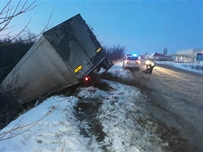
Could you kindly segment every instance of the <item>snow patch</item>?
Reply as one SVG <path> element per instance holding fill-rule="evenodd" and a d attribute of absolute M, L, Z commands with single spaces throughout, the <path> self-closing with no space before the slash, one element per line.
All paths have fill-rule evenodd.
<path fill-rule="evenodd" d="M 185 70 L 191 71 L 194 72 L 203 74 L 203 66 L 202 64 L 194 63 L 181 63 L 166 61 L 154 61 L 158 64 L 167 65 L 171 66 Z"/>
<path fill-rule="evenodd" d="M 122 62 L 116 62 L 112 67 L 112 68 L 107 71 L 107 73 L 111 73 L 113 76 L 118 77 L 125 79 L 133 79 L 134 78 L 131 73 L 130 70 L 126 70 L 122 68 L 123 64 Z"/>

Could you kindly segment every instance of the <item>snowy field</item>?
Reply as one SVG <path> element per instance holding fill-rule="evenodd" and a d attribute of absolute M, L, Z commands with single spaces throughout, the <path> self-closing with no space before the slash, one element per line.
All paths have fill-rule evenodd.
<path fill-rule="evenodd" d="M 96 87 L 79 88 L 74 96 L 53 96 L 47 99 L 43 102 L 24 114 L 23 114 L 13 121 L 10 124 L 0 131 L 0 152 L 54 152 L 52 151 L 60 152 L 98 152 L 102 151 L 127 152 L 140 152 L 145 151 L 156 152 L 163 151 L 168 148 L 168 143 L 161 140 L 157 135 L 152 133 L 156 126 L 151 121 L 147 121 L 144 127 L 139 123 L 141 118 L 147 115 L 142 108 L 140 108 L 138 103 L 142 97 L 140 90 L 134 87 L 121 84 L 113 81 L 101 80 L 101 83 L 106 84 L 108 89 L 100 89 Z M 86 119 L 79 119 L 79 114 L 81 116 L 85 115 L 84 107 L 79 107 L 81 101 L 83 105 L 85 105 L 98 103 L 98 110 L 95 116 L 95 122 L 89 121 Z M 128 70 L 123 70 L 121 62 L 114 65 L 108 72 L 113 75 L 127 79 L 133 79 L 133 77 Z M 96 122 L 102 126 L 100 131 L 103 135 L 103 138 L 98 139 L 99 134 L 95 134 L 91 131 Z M 150 133 L 146 128 L 150 128 Z M 94 127 L 97 132 L 98 128 Z M 96 110 L 93 108 L 92 112 Z"/>
<path fill-rule="evenodd" d="M 173 66 L 177 68 L 180 68 L 181 69 L 190 71 L 203 74 L 203 64 L 191 63 L 179 63 L 167 61 L 154 61 L 158 64 L 161 64 L 166 65 Z"/>

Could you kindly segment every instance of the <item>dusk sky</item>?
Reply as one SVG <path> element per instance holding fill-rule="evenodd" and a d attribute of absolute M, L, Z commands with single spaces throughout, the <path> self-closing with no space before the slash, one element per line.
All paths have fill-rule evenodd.
<path fill-rule="evenodd" d="M 142 54 L 148 52 L 149 54 L 155 52 L 163 53 L 164 48 L 168 48 L 168 54 L 173 54 L 180 50 L 194 48 L 203 49 L 203 0 L 183 0 L 179 1 L 165 0 L 147 0 L 149 1 L 141 0 L 37 0 L 36 3 L 38 6 L 29 12 L 18 17 L 10 24 L 15 26 L 15 33 L 26 25 L 30 18 L 32 18 L 28 28 L 33 32 L 39 33 L 46 24 L 54 6 L 54 11 L 50 23 L 50 28 L 60 23 L 79 13 L 80 13 L 84 20 L 92 27 L 97 38 L 103 46 L 113 47 L 114 46 L 125 46 L 126 53 L 133 53 Z M 0 8 L 2 8 L 7 1 L 5 0 L 0 0 Z M 14 5 L 18 0 L 14 0 Z M 29 3 L 33 1 L 29 0 Z"/>

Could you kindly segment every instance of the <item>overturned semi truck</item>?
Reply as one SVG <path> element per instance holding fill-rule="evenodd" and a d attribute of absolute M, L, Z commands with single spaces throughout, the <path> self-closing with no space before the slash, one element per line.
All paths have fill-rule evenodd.
<path fill-rule="evenodd" d="M 44 95 L 79 83 L 83 83 L 83 81 L 95 81 L 101 68 L 108 70 L 112 65 L 112 63 L 108 61 L 105 52 L 98 41 L 95 36 L 79 13 L 77 15 L 43 33 L 39 40 L 34 44 L 7 76 L 3 81 L 1 85 L 5 91 L 11 91 L 18 98 L 21 103 L 25 103 L 36 99 Z"/>

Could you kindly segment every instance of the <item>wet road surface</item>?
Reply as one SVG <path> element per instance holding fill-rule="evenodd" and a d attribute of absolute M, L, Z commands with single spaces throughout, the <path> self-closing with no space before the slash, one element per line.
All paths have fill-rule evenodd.
<path fill-rule="evenodd" d="M 152 75 L 137 71 L 133 71 L 132 74 L 141 85 L 145 86 L 149 89 L 142 90 L 147 93 L 146 94 L 150 100 L 147 104 L 145 104 L 146 108 L 157 120 L 162 122 L 175 129 L 179 131 L 179 136 L 189 141 L 194 148 L 195 151 L 203 151 L 203 75 L 200 75 L 186 72 L 175 69 L 168 68 L 164 67 L 156 66 L 153 71 Z"/>

